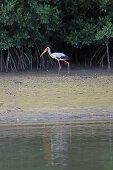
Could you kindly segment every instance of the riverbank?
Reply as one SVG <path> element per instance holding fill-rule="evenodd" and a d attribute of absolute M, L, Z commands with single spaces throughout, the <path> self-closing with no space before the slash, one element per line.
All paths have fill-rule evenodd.
<path fill-rule="evenodd" d="M 27 123 L 34 122 L 34 123 L 58 121 L 60 120 L 65 121 L 70 120 L 74 121 L 85 120 L 111 120 L 113 117 L 113 73 L 109 73 L 105 70 L 92 70 L 86 69 L 88 70 L 71 70 L 71 73 L 67 76 L 66 71 L 62 71 L 61 75 L 57 75 L 57 71 L 44 72 L 30 72 L 8 73 L 0 73 L 0 123 Z"/>

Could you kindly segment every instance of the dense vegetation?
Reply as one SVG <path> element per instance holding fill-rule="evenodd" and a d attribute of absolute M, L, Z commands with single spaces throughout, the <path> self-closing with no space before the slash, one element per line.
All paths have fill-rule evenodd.
<path fill-rule="evenodd" d="M 1 0 L 0 7 L 0 71 L 13 71 L 30 69 L 34 68 L 41 69 L 45 69 L 50 68 L 56 65 L 56 62 L 48 57 L 40 59 L 40 54 L 46 46 L 50 46 L 53 50 L 61 51 L 65 53 L 71 57 L 71 61 L 72 65 L 99 66 L 103 67 L 107 65 L 109 71 L 111 68 L 113 57 L 112 51 L 113 29 L 112 22 L 113 24 L 113 5 L 112 0 L 54 0 L 56 1 L 48 0 Z"/>

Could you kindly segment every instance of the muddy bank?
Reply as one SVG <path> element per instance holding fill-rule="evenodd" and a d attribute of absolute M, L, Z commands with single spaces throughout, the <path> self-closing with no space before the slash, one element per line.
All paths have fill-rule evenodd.
<path fill-rule="evenodd" d="M 75 120 L 108 120 L 113 118 L 113 73 L 108 73 L 107 71 L 97 70 L 71 70 L 71 74 L 67 75 L 65 71 L 62 71 L 61 75 L 57 75 L 57 71 L 43 72 L 31 72 L 9 73 L 0 73 L 0 123 L 4 123 L 11 122 L 11 123 L 18 122 L 37 122 L 44 121 Z"/>

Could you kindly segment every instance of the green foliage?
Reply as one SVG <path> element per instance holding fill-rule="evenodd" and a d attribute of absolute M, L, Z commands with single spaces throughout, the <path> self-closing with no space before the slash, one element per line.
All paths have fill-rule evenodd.
<path fill-rule="evenodd" d="M 55 31 L 59 30 L 60 20 L 60 10 L 58 10 L 56 6 L 52 7 L 54 6 L 49 5 L 49 1 L 39 1 L 35 0 L 29 1 L 31 0 L 26 1 L 22 0 L 18 1 L 19 0 L 13 0 L 9 1 L 7 0 L 3 1 L 3 0 L 2 1 L 0 5 L 0 49 L 6 49 L 9 47 L 33 46 L 35 41 L 37 40 L 44 43 L 44 42 L 48 43 L 48 40 L 51 35 L 51 31 L 53 35 Z"/>
<path fill-rule="evenodd" d="M 107 20 L 105 24 L 103 26 L 101 30 L 97 31 L 96 38 L 96 40 L 104 40 L 104 42 L 106 38 L 112 38 L 113 36 L 113 26 L 111 22 Z"/>
<path fill-rule="evenodd" d="M 64 10 L 65 12 L 65 9 L 68 9 L 68 13 L 67 15 L 64 13 L 65 19 L 64 21 L 67 27 L 66 27 L 64 40 L 74 46 L 81 46 L 85 44 L 88 45 L 98 43 L 94 40 L 98 40 L 95 37 L 97 36 L 98 32 L 102 30 L 103 24 L 107 26 L 108 22 L 107 24 L 108 17 L 111 22 L 113 19 L 113 14 L 111 11 L 113 10 L 112 1 L 110 0 L 101 0 L 103 1 L 97 0 L 88 0 L 72 1 L 66 0 L 65 7 L 64 5 Z M 66 20 L 69 19 L 69 21 Z"/>
<path fill-rule="evenodd" d="M 113 19 L 113 5 L 112 0 L 73 0 L 61 0 L 63 1 L 57 0 L 54 1 L 50 0 L 26 0 L 28 1 L 22 0 L 1 0 L 0 7 L 0 49 L 6 49 L 12 47 L 33 46 L 36 41 L 37 41 L 45 45 L 52 45 L 52 42 L 59 41 L 65 42 L 74 46 L 81 46 L 85 44 L 88 45 L 97 43 L 97 41 L 102 44 L 102 40 L 106 36 L 110 37 L 112 41 L 113 31 L 112 25 Z"/>

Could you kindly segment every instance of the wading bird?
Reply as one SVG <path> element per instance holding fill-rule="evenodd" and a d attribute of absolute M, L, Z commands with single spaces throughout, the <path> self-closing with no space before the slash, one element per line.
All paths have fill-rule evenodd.
<path fill-rule="evenodd" d="M 68 64 L 68 74 L 69 72 L 69 67 L 70 63 L 65 60 L 69 60 L 71 58 L 66 55 L 62 53 L 57 52 L 53 53 L 51 53 L 51 49 L 48 47 L 47 47 L 40 56 L 41 57 L 44 53 L 48 51 L 48 52 L 50 56 L 51 58 L 52 56 L 52 58 L 57 60 L 59 65 L 59 72 L 57 73 L 60 73 L 61 67 L 60 61 L 63 61 Z"/>

